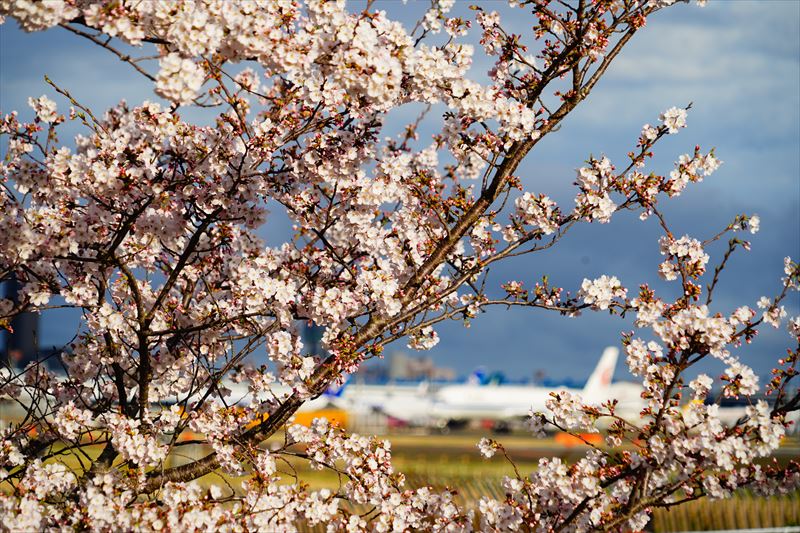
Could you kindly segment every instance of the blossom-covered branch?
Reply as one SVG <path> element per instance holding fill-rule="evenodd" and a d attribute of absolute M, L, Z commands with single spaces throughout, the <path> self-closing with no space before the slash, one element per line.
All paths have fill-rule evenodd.
<path fill-rule="evenodd" d="M 62 303 L 82 312 L 81 329 L 62 353 L 65 379 L 34 363 L 20 372 L 4 369 L 0 392 L 26 409 L 25 418 L 2 433 L 0 456 L 4 525 L 15 531 L 53 527 L 147 529 L 293 529 L 299 520 L 340 530 L 464 530 L 473 526 L 473 511 L 457 508 L 449 492 L 405 488 L 403 477 L 392 469 L 388 443 L 347 433 L 320 420 L 307 429 L 290 423 L 299 406 L 401 337 L 414 349 L 430 349 L 439 339 L 433 326 L 447 319 L 471 321 L 488 305 L 536 307 L 572 316 L 586 309 L 635 314 L 637 328 L 650 328 L 657 341 L 625 336 L 629 368 L 644 381 L 648 404 L 640 427 L 615 415 L 614 404 L 586 407 L 578 397 L 556 394 L 545 421 L 569 431 L 590 430 L 600 416 L 612 419 L 608 443 L 636 442 L 634 450 L 596 450 L 573 466 L 546 459 L 534 475 L 509 478 L 507 501 L 482 500 L 479 510 L 483 528 L 543 530 L 641 528 L 650 509 L 705 495 L 722 496 L 739 485 L 788 486 L 797 482 L 797 468 L 760 468 L 752 461 L 773 451 L 799 398 L 788 385 L 796 373 L 796 350 L 783 360 L 770 387 L 778 399 L 772 410 L 757 402 L 737 427 L 723 428 L 705 399 L 711 378 L 698 377 L 687 386 L 697 401 L 681 412 L 685 370 L 709 354 L 723 361 L 726 394 L 751 395 L 757 388 L 753 372 L 731 355 L 728 346 L 751 339 L 763 323 L 778 324 L 785 316 L 781 301 L 797 285 L 798 265 L 788 261 L 783 292 L 759 303 L 763 316 L 746 306 L 726 317 L 708 309 L 727 258 L 744 242 L 735 237 L 707 287 L 705 305 L 698 304 L 709 259 L 704 246 L 737 229 L 758 230 L 758 217 L 741 216 L 709 241 L 672 234 L 658 204 L 718 169 L 716 154 L 699 150 L 680 157 L 668 177 L 643 171 L 657 141 L 686 127 L 688 107 L 665 110 L 656 126 L 646 125 L 620 171 L 606 157 L 591 158 L 577 171 L 574 206 L 559 206 L 543 191 L 523 190 L 519 164 L 586 98 L 628 42 L 670 0 L 515 1 L 511 7 L 530 19 L 531 35 L 513 35 L 493 10 L 473 9 L 483 54 L 493 62 L 485 85 L 468 78 L 476 49 L 465 40 L 474 21 L 448 16 L 453 1 L 435 0 L 412 31 L 372 7 L 350 12 L 342 1 L 165 2 L 0 1 L 0 13 L 32 32 L 59 26 L 108 50 L 149 80 L 166 103 L 121 104 L 96 114 L 55 81 L 50 83 L 72 106 L 65 113 L 47 96 L 29 99 L 36 117 L 29 122 L 13 111 L 0 119 L 0 134 L 8 140 L 0 198 L 0 281 L 15 280 L 22 286 L 16 300 L 0 299 L 0 328 L 22 312 L 43 312 Z M 682 283 L 682 297 L 667 305 L 646 285 L 634 296 L 610 273 L 567 290 L 544 279 L 529 289 L 519 281 L 504 282 L 504 296 L 493 297 L 487 268 L 499 260 L 552 248 L 578 223 L 607 223 L 619 210 L 638 210 L 643 220 L 653 215 L 663 229 L 661 276 Z M 311 491 L 300 483 L 282 484 L 278 464 L 289 457 L 305 459 L 342 477 L 338 491 Z M 213 472 L 252 474 L 242 491 L 204 490 L 193 480 Z M 385 139 L 384 125 L 392 111 L 413 104 L 428 110 L 395 138 Z M 293 233 L 283 244 L 267 247 L 262 238 L 274 209 L 285 211 Z M 167 466 L 190 430 L 213 451 L 180 466 Z M 306 322 L 324 328 L 324 353 L 306 353 L 297 327 Z M 185 106 L 217 107 L 213 125 L 193 124 L 180 116 Z M 68 120 L 85 126 L 71 148 L 60 145 L 58 130 Z M 229 378 L 247 384 L 252 402 L 242 407 L 224 386 Z M 287 441 L 281 449 L 266 451 L 259 444 L 283 428 Z M 419 140 L 419 123 L 435 119 L 441 118 L 430 141 Z M 372 509 L 359 516 L 342 499 Z M 62 458 L 75 457 L 82 467 L 68 468 Z M 253 365 L 255 352 L 268 364 Z"/>

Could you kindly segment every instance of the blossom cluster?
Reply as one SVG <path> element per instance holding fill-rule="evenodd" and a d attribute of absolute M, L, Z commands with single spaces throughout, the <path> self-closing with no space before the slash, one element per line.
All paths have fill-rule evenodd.
<path fill-rule="evenodd" d="M 586 303 L 600 310 L 606 310 L 613 302 L 615 298 L 624 298 L 628 291 L 623 287 L 618 279 L 614 276 L 603 275 L 595 280 L 584 279 L 581 285 L 580 295 Z"/>
<path fill-rule="evenodd" d="M 589 161 L 590 166 L 580 168 L 577 173 L 578 177 L 576 183 L 581 191 L 576 200 L 575 214 L 587 220 L 596 221 L 603 223 L 609 222 L 618 205 L 610 198 L 609 193 L 613 188 L 615 178 L 613 165 L 605 156 L 601 160 L 593 159 Z"/>
<path fill-rule="evenodd" d="M 559 213 L 555 203 L 551 199 L 544 195 L 535 196 L 527 192 L 515 200 L 516 214 L 524 224 L 538 227 L 546 235 L 554 233 L 559 228 Z"/>
<path fill-rule="evenodd" d="M 680 274 L 695 278 L 701 276 L 704 272 L 709 259 L 701 242 L 686 235 L 676 240 L 666 236 L 660 239 L 661 254 L 668 257 L 659 267 L 659 274 L 666 280 L 675 280 Z"/>

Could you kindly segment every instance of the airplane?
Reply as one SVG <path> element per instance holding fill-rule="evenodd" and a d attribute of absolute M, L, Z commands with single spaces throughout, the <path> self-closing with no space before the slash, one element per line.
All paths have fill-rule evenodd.
<path fill-rule="evenodd" d="M 386 402 L 379 408 L 384 414 L 405 421 L 410 425 L 424 425 L 441 427 L 460 427 L 473 420 L 493 420 L 497 429 L 503 429 L 509 421 L 525 419 L 532 410 L 546 412 L 546 401 L 551 398 L 551 393 L 561 390 L 580 395 L 585 403 L 598 405 L 610 399 L 618 399 L 617 412 L 624 417 L 637 417 L 644 405 L 640 396 L 642 386 L 631 383 L 611 383 L 619 352 L 616 347 L 608 347 L 604 351 L 598 363 L 583 389 L 556 388 L 522 385 L 479 384 L 474 381 L 470 383 L 444 386 L 434 393 L 427 395 Z"/>

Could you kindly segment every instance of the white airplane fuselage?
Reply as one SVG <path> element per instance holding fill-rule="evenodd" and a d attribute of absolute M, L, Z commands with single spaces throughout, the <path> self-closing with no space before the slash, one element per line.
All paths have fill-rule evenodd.
<path fill-rule="evenodd" d="M 524 417 L 532 411 L 546 411 L 545 401 L 550 398 L 551 389 L 547 388 L 528 386 L 502 385 L 455 385 L 445 387 L 438 391 L 431 402 L 430 409 L 431 416 L 441 418 L 458 420 L 477 419 L 491 419 L 500 420 Z"/>
<path fill-rule="evenodd" d="M 413 389 L 406 388 L 402 396 L 374 398 L 372 403 L 379 406 L 379 410 L 388 415 L 415 425 L 443 426 L 448 422 L 464 422 L 472 420 L 492 420 L 500 422 L 526 418 L 531 412 L 547 412 L 547 402 L 555 392 L 564 391 L 580 396 L 583 403 L 599 406 L 612 398 L 618 400 L 616 414 L 633 421 L 638 419 L 645 404 L 641 397 L 642 388 L 640 384 L 623 382 L 611 383 L 619 351 L 613 347 L 608 347 L 603 353 L 583 389 L 563 387 L 547 387 L 528 385 L 496 385 L 466 384 L 446 385 L 429 394 L 413 394 Z M 361 403 L 358 394 L 353 390 L 352 403 Z"/>

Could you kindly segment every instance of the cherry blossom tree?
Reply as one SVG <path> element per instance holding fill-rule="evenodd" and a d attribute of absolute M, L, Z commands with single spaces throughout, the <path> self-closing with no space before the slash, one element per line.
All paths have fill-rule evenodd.
<path fill-rule="evenodd" d="M 170 104 L 124 102 L 97 115 L 63 87 L 51 85 L 72 103 L 66 112 L 46 96 L 29 99 L 37 118 L 24 123 L 15 111 L 3 116 L 0 131 L 7 140 L 0 199 L 0 280 L 17 279 L 22 286 L 18 300 L 0 300 L 2 327 L 16 314 L 67 306 L 82 313 L 82 331 L 63 352 L 66 379 L 58 379 L 38 363 L 2 375 L 2 393 L 26 407 L 27 417 L 0 434 L 3 525 L 14 532 L 43 529 L 293 530 L 299 522 L 328 524 L 329 530 L 607 530 L 643 528 L 652 510 L 703 497 L 723 498 L 739 487 L 768 492 L 793 489 L 800 481 L 798 465 L 756 464 L 777 448 L 800 397 L 790 382 L 796 374 L 800 318 L 788 320 L 793 343 L 766 387 L 775 402 L 756 401 L 735 427 L 721 425 L 716 406 L 703 404 L 715 380 L 704 374 L 687 383 L 687 369 L 707 358 L 719 359 L 726 396 L 751 396 L 760 389 L 755 374 L 730 351 L 768 325 L 779 327 L 787 315 L 781 303 L 800 281 L 800 268 L 789 257 L 775 295 L 725 316 L 711 306 L 718 280 L 731 254 L 749 246 L 740 231 L 758 231 L 758 217 L 738 214 L 721 232 L 705 237 L 675 234 L 658 206 L 719 168 L 714 151 L 690 150 L 666 176 L 645 169 L 658 141 L 685 128 L 688 108 L 670 107 L 632 141 L 628 160 L 615 164 L 605 157 L 591 158 L 577 173 L 574 205 L 559 206 L 541 191 L 524 191 L 517 170 L 521 161 L 585 99 L 631 38 L 673 0 L 516 0 L 511 7 L 530 20 L 530 35 L 507 32 L 493 5 L 473 8 L 473 19 L 447 17 L 454 0 L 434 0 L 415 28 L 406 28 L 369 3 L 361 10 L 322 0 L 120 2 L 0 0 L 0 14 L 31 32 L 59 26 L 102 47 L 154 83 L 155 92 Z M 565 392 L 552 395 L 546 414 L 531 413 L 531 430 L 537 434 L 548 424 L 577 435 L 597 430 L 598 419 L 611 420 L 604 447 L 595 447 L 574 464 L 544 458 L 535 472 L 505 478 L 506 500 L 481 499 L 477 510 L 458 507 L 451 492 L 409 488 L 392 466 L 389 442 L 348 433 L 322 419 L 305 428 L 291 422 L 297 408 L 401 338 L 413 349 L 428 350 L 439 342 L 435 327 L 444 320 L 476 320 L 484 308 L 503 305 L 538 308 L 568 315 L 591 310 L 634 315 L 638 331 L 623 336 L 629 370 L 643 381 L 647 405 L 639 421 L 624 420 L 613 403 L 592 406 Z M 488 296 L 487 268 L 497 261 L 554 247 L 576 224 L 605 223 L 623 209 L 662 227 L 660 276 L 682 286 L 680 298 L 667 302 L 646 285 L 631 290 L 610 273 L 567 290 L 543 280 L 531 287 L 507 281 L 503 299 Z M 397 137 L 381 136 L 389 112 L 416 102 L 443 119 L 430 142 L 418 138 L 419 117 Z M 291 457 L 340 474 L 339 489 L 313 491 L 301 483 L 286 483 L 285 461 Z M 280 246 L 267 247 L 257 234 L 277 209 L 293 222 L 293 236 Z M 463 41 L 474 24 L 493 67 L 485 85 L 469 80 L 475 48 Z M 190 443 L 180 437 L 190 431 L 202 435 L 210 454 L 173 467 L 166 460 Z M 206 490 L 194 480 L 212 472 L 251 475 L 240 491 L 219 485 Z M 322 326 L 325 354 L 304 354 L 298 323 Z M 246 382 L 254 400 L 248 406 L 232 406 L 222 379 Z M 193 105 L 216 110 L 213 127 L 189 123 L 180 114 Z M 69 120 L 85 127 L 71 149 L 58 144 L 58 127 Z M 729 249 L 712 270 L 706 247 L 728 237 Z M 505 451 L 500 443 L 485 438 L 478 445 L 484 456 Z M 284 430 L 284 444 L 268 450 L 264 440 Z M 249 355 L 266 352 L 270 364 L 255 368 Z M 129 56 L 118 43 L 141 46 L 142 57 Z M 66 455 L 79 459 L 78 469 L 64 465 Z"/>

